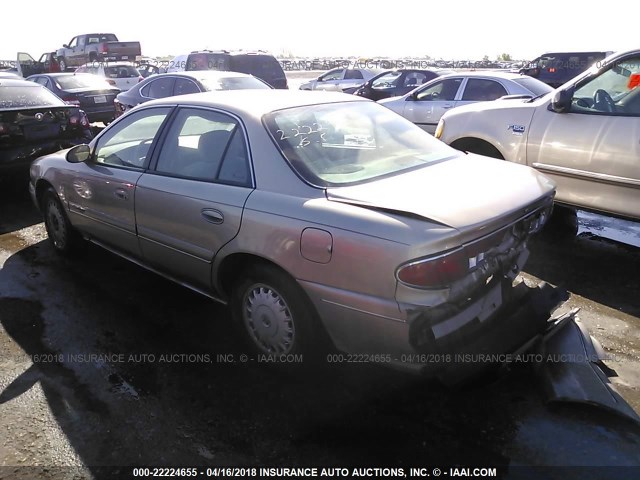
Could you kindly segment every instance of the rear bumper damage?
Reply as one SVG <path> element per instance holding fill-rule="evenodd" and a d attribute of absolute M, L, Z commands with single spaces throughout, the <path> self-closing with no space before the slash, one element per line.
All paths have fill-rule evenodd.
<path fill-rule="evenodd" d="M 640 422 L 640 417 L 618 393 L 609 378 L 617 374 L 603 363 L 607 358 L 602 348 L 577 318 L 577 309 L 555 318 L 552 314 L 568 297 L 566 292 L 545 283 L 533 288 L 522 282 L 514 287 L 504 287 L 504 306 L 498 314 L 486 319 L 476 318 L 462 327 L 444 335 L 424 312 L 412 321 L 410 328 L 410 341 L 414 349 L 428 356 L 428 362 L 421 368 L 424 374 L 437 378 L 446 385 L 455 385 L 463 383 L 490 369 L 508 368 L 518 363 L 531 365 L 549 402 L 562 401 L 585 403 L 602 407 Z"/>

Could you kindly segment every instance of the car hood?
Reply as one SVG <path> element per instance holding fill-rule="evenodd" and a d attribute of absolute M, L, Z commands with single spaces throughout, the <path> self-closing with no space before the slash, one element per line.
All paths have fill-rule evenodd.
<path fill-rule="evenodd" d="M 532 168 L 472 154 L 461 154 L 457 157 L 402 174 L 353 186 L 326 188 L 327 200 L 358 205 L 390 211 L 401 214 L 421 217 L 463 231 L 474 229 L 484 230 L 500 224 L 502 219 L 528 207 L 541 198 L 552 194 L 556 188 L 553 182 Z"/>

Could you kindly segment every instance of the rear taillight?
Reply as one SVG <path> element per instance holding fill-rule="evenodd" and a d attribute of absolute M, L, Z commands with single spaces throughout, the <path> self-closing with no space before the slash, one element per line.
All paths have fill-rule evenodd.
<path fill-rule="evenodd" d="M 80 104 L 80 103 L 77 99 L 73 98 L 62 98 L 63 101 L 70 105 L 79 106 Z"/>
<path fill-rule="evenodd" d="M 106 53 L 108 52 L 108 48 L 106 44 L 105 43 L 101 43 L 99 49 L 100 52 L 102 53 Z"/>
<path fill-rule="evenodd" d="M 72 126 L 77 126 L 81 121 L 80 115 L 73 115 L 69 117 L 69 124 Z"/>
<path fill-rule="evenodd" d="M 410 286 L 420 288 L 438 288 L 445 287 L 462 278 L 469 272 L 469 263 L 467 254 L 464 248 L 459 248 L 437 256 L 413 262 L 400 267 L 397 274 L 398 279 L 402 282 Z"/>
<path fill-rule="evenodd" d="M 0 123 L 0 135 L 4 135 L 9 133 L 10 129 L 9 125 L 5 123 Z"/>

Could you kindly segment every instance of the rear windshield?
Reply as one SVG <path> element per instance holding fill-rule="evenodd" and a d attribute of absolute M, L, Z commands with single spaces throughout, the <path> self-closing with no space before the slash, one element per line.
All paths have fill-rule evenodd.
<path fill-rule="evenodd" d="M 198 53 L 189 55 L 187 62 L 186 70 L 213 70 L 232 71 L 249 74 L 257 77 L 269 80 L 276 78 L 285 78 L 284 73 L 278 61 L 273 57 L 269 55 L 259 55 L 249 54 L 231 55 L 224 53 Z"/>
<path fill-rule="evenodd" d="M 86 74 L 88 75 L 79 74 L 77 75 L 72 75 L 58 76 L 54 78 L 60 89 L 64 90 L 68 90 L 82 88 L 109 89 L 112 88 L 106 81 L 101 78 L 94 75 Z"/>
<path fill-rule="evenodd" d="M 265 116 L 266 127 L 289 164 L 299 175 L 313 185 L 325 187 L 355 184 L 425 166 L 458 155 L 455 151 L 403 117 L 374 102 L 344 102 L 339 103 L 305 106 L 276 111 Z"/>
<path fill-rule="evenodd" d="M 198 80 L 210 91 L 217 90 L 229 90 L 252 89 L 268 89 L 272 88 L 257 78 L 250 77 L 227 77 L 218 79 L 202 78 Z"/>
<path fill-rule="evenodd" d="M 515 82 L 533 93 L 536 97 L 553 91 L 553 88 L 546 84 L 534 78 L 527 76 L 523 76 L 514 80 Z"/>
<path fill-rule="evenodd" d="M 136 68 L 132 66 L 126 65 L 120 66 L 105 66 L 104 70 L 106 78 L 129 78 L 138 77 L 141 75 Z"/>
<path fill-rule="evenodd" d="M 87 43 L 90 43 L 89 44 L 105 42 L 110 41 L 117 41 L 117 37 L 113 34 L 91 34 L 88 36 Z"/>
<path fill-rule="evenodd" d="M 54 106 L 62 106 L 67 105 L 61 99 L 44 87 L 37 85 L 32 86 L 2 86 L 0 89 L 0 108 L 5 109 L 23 108 L 27 107 Z"/>
<path fill-rule="evenodd" d="M 272 79 L 285 76 L 279 62 L 273 57 L 266 55 L 236 55 L 231 57 L 231 70 L 239 72 L 249 74 L 266 79 Z"/>

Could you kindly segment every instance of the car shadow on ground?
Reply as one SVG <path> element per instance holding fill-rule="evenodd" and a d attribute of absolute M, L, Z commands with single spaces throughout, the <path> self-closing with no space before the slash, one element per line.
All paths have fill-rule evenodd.
<path fill-rule="evenodd" d="M 40 214 L 32 202 L 28 192 L 28 176 L 26 173 L 21 175 L 16 175 L 4 176 L 0 184 L 0 235 L 16 231 L 41 222 L 42 218 Z"/>
<path fill-rule="evenodd" d="M 531 242 L 532 255 L 525 267 L 526 272 L 555 285 L 559 285 L 572 292 L 598 303 L 640 318 L 640 304 L 637 293 L 640 289 L 640 248 L 587 232 L 574 236 L 559 235 L 553 232 L 544 232 Z"/>
<path fill-rule="evenodd" d="M 435 383 L 370 364 L 323 364 L 307 370 L 303 363 L 285 371 L 259 362 L 249 354 L 229 321 L 227 309 L 91 245 L 75 260 L 56 257 L 47 242 L 40 242 L 9 257 L 0 271 L 0 284 L 10 286 L 0 298 L 0 321 L 5 331 L 32 360 L 0 393 L 0 406 L 8 416 L 11 404 L 39 383 L 49 408 L 73 450 L 95 478 L 102 478 L 101 465 L 122 465 L 266 465 L 373 466 L 478 465 L 505 466 L 511 461 L 504 453 L 518 432 L 519 419 L 529 411 L 541 410 L 542 400 L 528 373 L 517 369 L 507 376 L 460 390 L 446 389 Z M 37 357 L 55 360 L 33 362 Z M 18 441 L 29 442 L 28 435 Z"/>

